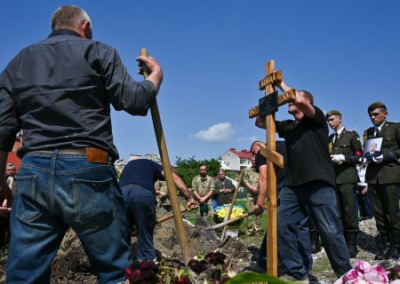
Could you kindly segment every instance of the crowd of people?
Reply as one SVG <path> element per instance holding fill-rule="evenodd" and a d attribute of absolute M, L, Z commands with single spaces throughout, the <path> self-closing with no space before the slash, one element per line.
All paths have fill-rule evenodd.
<path fill-rule="evenodd" d="M 8 283 L 49 283 L 52 263 L 66 231 L 71 227 L 79 237 L 100 283 L 116 283 L 124 281 L 124 272 L 134 258 L 138 260 L 150 260 L 156 258 L 153 236 L 156 219 L 156 196 L 163 200 L 165 209 L 169 210 L 162 166 L 152 161 L 142 159 L 129 162 L 118 181 L 113 163 L 118 157 L 111 130 L 110 106 L 133 115 L 146 115 L 150 106 L 154 103 L 163 79 L 163 70 L 153 57 L 138 56 L 140 74 L 146 69 L 148 76 L 139 83 L 129 75 L 116 50 L 108 45 L 92 40 L 92 23 L 87 13 L 78 7 L 70 5 L 56 9 L 51 19 L 51 33 L 48 38 L 25 48 L 14 58 L 0 75 L 0 243 L 3 247 L 10 238 L 6 276 Z M 400 251 L 400 225 L 398 195 L 400 180 L 400 124 L 387 121 L 388 111 L 382 102 L 372 103 L 367 110 L 373 126 L 365 131 L 363 144 L 356 131 L 343 127 L 341 111 L 333 110 L 325 114 L 314 103 L 314 96 L 306 91 L 297 91 L 295 101 L 289 103 L 288 111 L 294 119 L 276 122 L 276 129 L 284 141 L 277 144 L 278 150 L 285 158 L 285 168 L 278 171 L 278 256 L 282 269 L 280 273 L 284 279 L 308 283 L 312 264 L 309 220 L 311 219 L 326 251 L 333 270 L 338 277 L 351 269 L 349 258 L 357 256 L 358 206 L 363 219 L 375 217 L 380 237 L 381 248 L 376 259 L 398 258 Z M 207 174 L 207 166 L 202 164 L 189 189 L 177 174 L 173 173 L 174 182 L 187 201 L 186 209 L 190 210 L 198 205 L 198 215 L 212 217 L 215 206 L 231 203 L 236 188 L 221 169 L 216 180 Z M 265 143 L 258 141 L 251 145 L 253 167 L 245 171 L 243 181 L 248 190 L 247 207 L 258 214 L 249 220 L 246 234 L 251 235 L 263 235 L 260 215 L 264 212 L 266 192 L 267 162 L 260 152 Z M 23 146 L 17 151 L 22 163 L 17 175 L 15 165 L 7 164 L 8 153 L 12 150 L 16 135 L 23 129 Z M 135 225 L 138 236 L 137 255 L 131 256 L 130 235 Z M 264 236 L 259 263 L 264 267 L 267 261 L 265 253 L 266 238 Z M 275 85 L 283 91 L 291 89 L 282 80 Z M 257 119 L 256 125 L 265 129 L 265 121 Z M 329 136 L 328 124 L 335 133 Z M 363 153 L 363 146 L 368 144 L 369 148 Z"/>

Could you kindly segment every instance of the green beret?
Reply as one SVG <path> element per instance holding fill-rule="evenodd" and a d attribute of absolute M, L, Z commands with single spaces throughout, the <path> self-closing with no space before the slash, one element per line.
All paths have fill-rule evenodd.
<path fill-rule="evenodd" d="M 368 107 L 368 113 L 378 108 L 384 108 L 386 111 L 386 107 L 384 103 L 378 101 L 373 103 Z"/>
<path fill-rule="evenodd" d="M 341 111 L 336 110 L 332 110 L 326 113 L 326 118 L 327 120 L 330 116 L 335 115 L 341 116 L 343 115 L 339 112 Z"/>

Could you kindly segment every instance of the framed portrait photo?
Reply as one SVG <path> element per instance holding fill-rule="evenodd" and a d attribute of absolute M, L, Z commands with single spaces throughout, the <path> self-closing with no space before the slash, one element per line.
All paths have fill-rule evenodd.
<path fill-rule="evenodd" d="M 365 146 L 363 154 L 363 159 L 365 162 L 369 162 L 372 161 L 372 158 L 375 158 L 381 155 L 381 150 L 383 139 L 383 137 L 378 137 L 376 138 L 371 138 L 367 140 Z"/>

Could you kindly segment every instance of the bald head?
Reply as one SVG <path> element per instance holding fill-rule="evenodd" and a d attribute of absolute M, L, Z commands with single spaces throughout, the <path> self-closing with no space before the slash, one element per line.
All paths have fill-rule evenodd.
<path fill-rule="evenodd" d="M 60 29 L 71 29 L 80 33 L 79 31 L 82 30 L 84 37 L 91 39 L 92 37 L 92 30 L 90 17 L 88 15 L 84 10 L 76 6 L 70 5 L 66 6 L 63 6 L 59 8 L 53 13 L 51 21 L 51 27 L 53 31 Z"/>

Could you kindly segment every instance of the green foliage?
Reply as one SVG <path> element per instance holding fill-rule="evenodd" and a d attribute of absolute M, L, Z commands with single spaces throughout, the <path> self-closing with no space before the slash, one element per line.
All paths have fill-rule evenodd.
<path fill-rule="evenodd" d="M 256 283 L 283 284 L 288 284 L 293 282 L 287 282 L 276 277 L 267 275 L 268 274 L 263 274 L 251 272 L 245 272 L 237 275 L 225 283 L 228 284 L 235 284 L 252 283 Z"/>
<path fill-rule="evenodd" d="M 194 156 L 187 159 L 182 159 L 181 157 L 177 157 L 176 165 L 177 167 L 177 173 L 184 181 L 187 186 L 191 187 L 192 180 L 195 176 L 199 174 L 199 169 L 200 165 L 205 164 L 207 167 L 207 174 L 210 176 L 215 177 L 220 169 L 220 163 L 217 159 L 205 160 L 195 160 Z"/>

